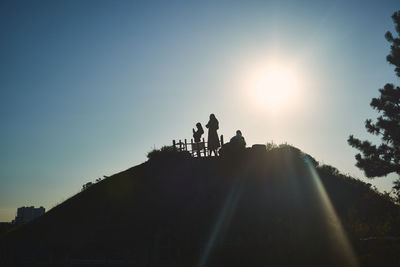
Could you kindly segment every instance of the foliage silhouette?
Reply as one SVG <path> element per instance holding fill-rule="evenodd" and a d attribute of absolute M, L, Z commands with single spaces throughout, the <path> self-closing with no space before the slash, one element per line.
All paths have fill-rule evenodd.
<path fill-rule="evenodd" d="M 150 160 L 164 159 L 176 157 L 178 155 L 179 151 L 175 148 L 171 146 L 164 146 L 160 148 L 162 149 L 153 149 L 152 151 L 148 152 L 147 157 Z"/>
<path fill-rule="evenodd" d="M 351 135 L 348 140 L 349 145 L 361 151 L 355 157 L 357 161 L 356 166 L 363 170 L 366 176 L 370 178 L 386 176 L 387 174 L 394 173 L 400 174 L 400 87 L 390 84 L 386 84 L 380 91 L 380 98 L 373 98 L 370 104 L 373 109 L 377 110 L 380 115 L 375 123 L 370 119 L 366 119 L 365 126 L 368 132 L 381 137 L 382 143 L 378 146 L 372 144 L 368 141 L 362 141 Z M 398 77 L 400 77 L 400 10 L 393 14 L 392 18 L 395 24 L 395 28 L 398 36 L 394 37 L 390 31 L 385 34 L 386 39 L 391 43 L 391 52 L 387 57 L 387 61 L 391 64 L 395 66 L 395 71 Z M 400 177 L 394 184 L 394 188 L 400 200 Z"/>
<path fill-rule="evenodd" d="M 87 189 L 93 185 L 93 183 L 92 182 L 88 182 L 83 185 L 81 191 L 82 189 L 82 191 Z"/>

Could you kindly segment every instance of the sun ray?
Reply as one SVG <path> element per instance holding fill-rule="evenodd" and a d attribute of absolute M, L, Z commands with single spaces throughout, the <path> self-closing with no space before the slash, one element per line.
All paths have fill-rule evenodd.
<path fill-rule="evenodd" d="M 333 246 L 336 250 L 337 255 L 342 258 L 342 266 L 359 266 L 355 253 L 346 234 L 340 221 L 325 189 L 315 168 L 306 156 L 305 160 L 308 170 L 312 180 L 313 185 L 317 191 L 318 197 L 320 201 L 324 218 L 326 224 L 329 228 L 328 234 Z"/>

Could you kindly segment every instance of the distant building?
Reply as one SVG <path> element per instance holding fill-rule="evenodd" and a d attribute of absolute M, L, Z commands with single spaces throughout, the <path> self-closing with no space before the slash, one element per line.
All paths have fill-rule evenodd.
<path fill-rule="evenodd" d="M 18 208 L 17 212 L 17 216 L 15 218 L 14 223 L 22 223 L 27 222 L 39 217 L 45 213 L 45 209 L 44 207 L 36 208 L 33 206 L 29 207 L 22 207 Z"/>

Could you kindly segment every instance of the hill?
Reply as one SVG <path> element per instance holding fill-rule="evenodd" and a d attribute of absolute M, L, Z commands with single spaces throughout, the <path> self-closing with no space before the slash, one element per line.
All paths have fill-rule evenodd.
<path fill-rule="evenodd" d="M 116 261 L 126 259 L 135 266 L 355 266 L 396 266 L 400 260 L 400 243 L 395 237 L 400 236 L 400 209 L 389 197 L 374 190 L 370 185 L 339 173 L 335 168 L 324 165 L 320 166 L 316 160 L 291 146 L 281 146 L 266 151 L 250 150 L 234 158 L 195 158 L 179 153 L 165 153 L 140 165 L 114 175 L 97 183 L 54 208 L 38 219 L 15 228 L 0 237 L 0 266 L 9 266 L 31 264 L 72 264 L 87 259 L 107 259 Z"/>

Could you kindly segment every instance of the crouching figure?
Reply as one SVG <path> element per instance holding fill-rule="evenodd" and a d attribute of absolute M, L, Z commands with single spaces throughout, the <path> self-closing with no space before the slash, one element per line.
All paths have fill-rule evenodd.
<path fill-rule="evenodd" d="M 240 130 L 236 130 L 236 135 L 231 138 L 229 143 L 224 144 L 220 150 L 220 155 L 225 157 L 236 156 L 242 155 L 246 149 L 246 143 L 244 138 Z"/>

